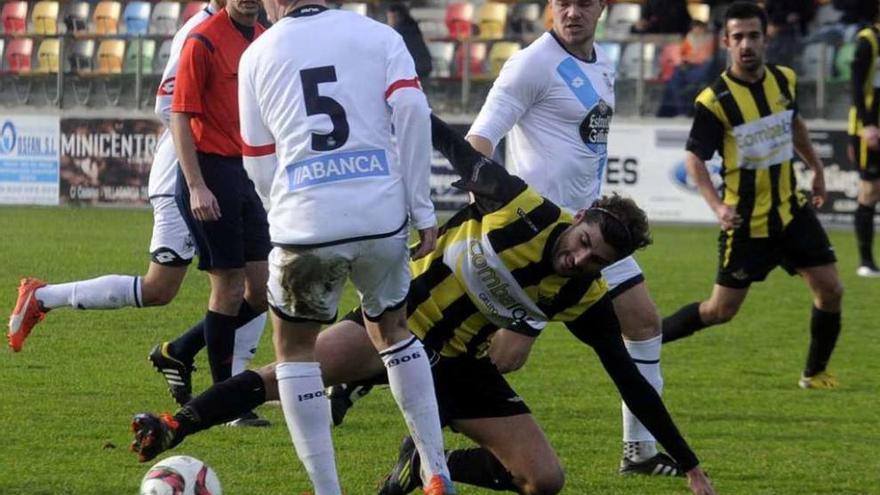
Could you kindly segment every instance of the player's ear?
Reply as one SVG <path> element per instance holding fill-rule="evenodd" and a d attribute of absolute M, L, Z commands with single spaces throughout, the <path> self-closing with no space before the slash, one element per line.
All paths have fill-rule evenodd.
<path fill-rule="evenodd" d="M 582 208 L 577 211 L 574 215 L 574 224 L 580 223 L 582 219 L 583 219 L 587 211 L 587 209 L 586 208 Z"/>

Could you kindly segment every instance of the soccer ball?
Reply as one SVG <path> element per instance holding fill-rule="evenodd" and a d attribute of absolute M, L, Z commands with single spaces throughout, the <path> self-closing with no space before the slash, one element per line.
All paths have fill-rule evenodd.
<path fill-rule="evenodd" d="M 142 480 L 139 495 L 222 495 L 222 489 L 216 473 L 208 466 L 199 460 L 188 456 L 172 456 L 161 461 L 151 467 Z"/>

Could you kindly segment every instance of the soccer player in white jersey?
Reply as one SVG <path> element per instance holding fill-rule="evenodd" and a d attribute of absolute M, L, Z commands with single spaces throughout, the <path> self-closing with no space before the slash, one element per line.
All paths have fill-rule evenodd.
<path fill-rule="evenodd" d="M 360 294 L 369 335 L 388 371 L 390 386 L 420 452 L 425 493 L 434 495 L 454 493 L 443 453 L 443 441 L 430 367 L 423 345 L 406 328 L 406 296 L 410 281 L 407 226 L 413 224 L 423 242 L 415 257 L 429 253 L 436 244 L 437 227 L 429 192 L 431 140 L 430 110 L 422 93 L 412 60 L 401 37 L 388 26 L 349 11 L 328 10 L 323 0 L 277 0 L 266 2 L 278 22 L 243 53 L 239 68 L 239 100 L 245 167 L 267 209 L 273 249 L 269 257 L 268 297 L 275 332 L 276 372 L 283 411 L 297 453 L 309 475 L 317 495 L 340 495 L 330 428 L 330 413 L 319 366 L 313 351 L 321 325 L 335 321 L 340 294 L 349 276 Z M 392 143 L 392 127 L 396 132 L 397 146 Z"/>
<path fill-rule="evenodd" d="M 169 130 L 171 102 L 181 49 L 190 31 L 224 6 L 225 0 L 214 0 L 187 21 L 174 36 L 170 53 L 156 96 L 155 113 L 166 126 L 158 141 L 149 178 L 148 192 L 153 209 L 154 222 L 150 246 L 151 262 L 145 276 L 107 275 L 93 279 L 57 284 L 48 284 L 35 278 L 22 279 L 16 308 L 10 318 L 8 340 L 14 351 L 20 351 L 33 326 L 44 318 L 48 310 L 64 307 L 80 309 L 114 309 L 126 307 L 162 306 L 171 302 L 178 292 L 195 252 L 191 235 L 179 212 L 174 196 L 177 168 L 177 158 Z M 181 405 L 186 403 L 191 395 L 190 374 L 194 355 L 205 346 L 202 326 L 200 322 L 175 341 L 157 346 L 149 356 L 154 364 L 165 376 L 173 396 Z M 266 317 L 265 313 L 242 324 L 237 332 L 233 366 L 233 375 L 244 370 L 252 357 L 265 325 Z M 253 422 L 243 421 L 236 424 L 249 424 Z"/>
<path fill-rule="evenodd" d="M 505 63 L 467 137 L 475 149 L 490 157 L 499 141 L 507 134 L 510 160 L 508 167 L 543 195 L 572 212 L 588 207 L 599 197 L 607 158 L 607 139 L 614 106 L 614 65 L 594 42 L 595 28 L 607 0 L 550 0 L 553 28 Z M 604 269 L 628 351 L 645 378 L 661 393 L 663 384 L 659 364 L 661 343 L 660 316 L 646 288 L 640 267 L 631 256 Z M 624 455 L 620 473 L 662 474 L 680 471 L 669 456 L 657 452 L 655 439 L 623 404 Z M 489 354 L 502 371 L 512 371 L 522 366 L 527 358 L 533 340 L 506 329 L 496 336 Z"/>

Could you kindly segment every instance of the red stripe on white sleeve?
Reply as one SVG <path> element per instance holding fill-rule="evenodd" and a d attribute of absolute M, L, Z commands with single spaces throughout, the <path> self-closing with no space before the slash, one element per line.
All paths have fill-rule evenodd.
<path fill-rule="evenodd" d="M 412 88 L 421 89 L 421 86 L 418 77 L 411 79 L 404 79 L 398 80 L 391 84 L 387 89 L 385 93 L 385 99 L 389 98 L 396 90 L 406 88 Z"/>
<path fill-rule="evenodd" d="M 158 88 L 157 96 L 172 96 L 174 88 L 175 77 L 171 77 L 161 82 Z"/>
<path fill-rule="evenodd" d="M 242 152 L 243 156 L 254 157 L 258 157 L 267 155 L 274 154 L 276 150 L 276 145 L 273 143 L 268 144 L 259 146 L 253 146 L 243 143 L 242 148 Z"/>

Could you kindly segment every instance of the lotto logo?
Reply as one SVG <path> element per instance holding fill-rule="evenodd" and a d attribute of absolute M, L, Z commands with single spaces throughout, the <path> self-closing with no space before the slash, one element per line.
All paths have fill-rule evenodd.
<path fill-rule="evenodd" d="M 302 402 L 305 401 L 317 398 L 325 397 L 326 395 L 323 390 L 320 390 L 312 393 L 298 394 L 297 397 L 298 401 Z"/>
<path fill-rule="evenodd" d="M 413 354 L 402 356 L 402 357 L 390 359 L 386 364 L 386 367 L 389 368 L 396 366 L 400 364 L 406 363 L 421 357 L 421 353 L 418 351 L 411 353 Z"/>

